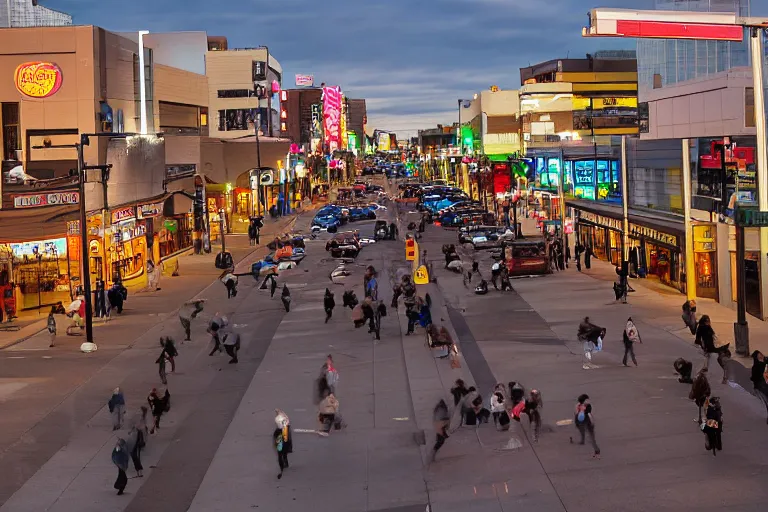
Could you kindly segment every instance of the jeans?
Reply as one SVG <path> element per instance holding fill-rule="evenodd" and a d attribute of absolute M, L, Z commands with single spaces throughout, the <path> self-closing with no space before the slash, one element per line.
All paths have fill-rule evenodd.
<path fill-rule="evenodd" d="M 623 358 L 623 364 L 627 366 L 628 355 L 630 356 L 633 363 L 637 366 L 637 362 L 634 351 L 633 347 L 634 343 L 633 342 L 625 343 L 625 350 Z"/>
<path fill-rule="evenodd" d="M 595 454 L 600 454 L 600 450 L 596 442 L 594 426 L 591 422 L 586 421 L 582 423 L 575 423 L 578 429 L 580 434 L 580 444 L 585 444 L 585 434 L 588 434 Z"/>
<path fill-rule="evenodd" d="M 123 420 L 124 416 L 124 405 L 120 404 L 115 405 L 112 413 L 113 419 L 113 428 L 118 429 L 122 427 Z"/>
<path fill-rule="evenodd" d="M 130 455 L 134 465 L 135 471 L 139 472 L 143 470 L 143 466 L 140 459 L 141 445 L 143 441 L 143 432 L 139 432 L 137 435 L 137 440 L 135 445 Z"/>

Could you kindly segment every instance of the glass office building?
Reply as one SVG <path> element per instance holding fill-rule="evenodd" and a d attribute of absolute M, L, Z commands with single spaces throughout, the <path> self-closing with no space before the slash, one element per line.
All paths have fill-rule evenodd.
<path fill-rule="evenodd" d="M 638 83 L 641 88 L 654 88 L 654 75 L 659 75 L 662 86 L 707 76 L 741 66 L 749 66 L 748 37 L 742 42 L 731 42 L 690 40 L 669 40 L 637 39 Z M 719 12 L 735 12 L 742 16 L 749 16 L 750 8 L 749 0 L 655 0 L 656 10 L 673 11 Z"/>
<path fill-rule="evenodd" d="M 38 0 L 6 0 L 0 2 L 0 28 L 34 27 L 53 26 L 65 26 L 72 25 L 72 18 L 69 14 L 64 13 L 38 5 Z"/>

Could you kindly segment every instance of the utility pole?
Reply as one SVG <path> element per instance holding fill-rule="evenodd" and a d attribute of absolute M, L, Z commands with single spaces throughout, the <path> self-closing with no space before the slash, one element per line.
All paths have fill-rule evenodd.
<path fill-rule="evenodd" d="M 82 276 L 84 292 L 86 341 L 93 344 L 93 319 L 89 262 L 87 222 L 85 195 L 86 172 L 84 168 L 84 161 L 83 144 L 88 145 L 88 136 L 83 134 L 79 144 L 77 144 L 77 170 L 79 182 L 79 202 L 81 249 Z"/>

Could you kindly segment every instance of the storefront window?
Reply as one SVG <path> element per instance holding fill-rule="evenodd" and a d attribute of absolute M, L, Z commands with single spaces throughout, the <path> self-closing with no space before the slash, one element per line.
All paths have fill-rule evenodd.
<path fill-rule="evenodd" d="M 71 298 L 70 291 L 70 275 L 69 262 L 67 256 L 67 242 L 65 237 L 57 239 L 11 244 L 5 247 L 10 249 L 12 256 L 12 271 L 13 279 L 21 295 L 21 303 L 19 309 L 28 309 L 51 305 L 61 300 L 65 305 Z"/>
<path fill-rule="evenodd" d="M 142 221 L 131 219 L 113 224 L 112 229 L 113 244 L 110 248 L 110 257 L 112 280 L 120 279 L 127 280 L 139 277 L 144 273 L 144 261 L 146 257 L 146 224 Z"/>
<path fill-rule="evenodd" d="M 191 214 L 186 216 L 172 219 L 165 219 L 160 227 L 158 234 L 160 257 L 163 258 L 182 250 L 187 249 L 192 246 L 192 234 L 193 220 Z"/>

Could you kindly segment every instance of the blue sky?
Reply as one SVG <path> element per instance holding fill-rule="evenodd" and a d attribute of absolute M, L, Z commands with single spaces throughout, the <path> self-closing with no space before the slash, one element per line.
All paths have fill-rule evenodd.
<path fill-rule="evenodd" d="M 116 31 L 147 29 L 153 31 L 205 30 L 210 35 L 226 35 L 232 48 L 266 45 L 283 66 L 288 87 L 296 73 L 314 73 L 317 82 L 338 83 L 350 97 L 367 98 L 370 126 L 413 136 L 417 129 L 456 121 L 456 100 L 493 85 L 505 88 L 519 87 L 519 67 L 551 59 L 583 56 L 598 49 L 633 48 L 633 41 L 616 39 L 582 39 L 579 32 L 587 20 L 587 11 L 592 7 L 653 8 L 652 0 L 459 0 L 245 0 L 236 1 L 184 0 L 43 0 L 41 4 L 72 14 L 76 24 L 92 24 Z M 768 0 L 752 0 L 752 15 L 768 14 Z"/>

